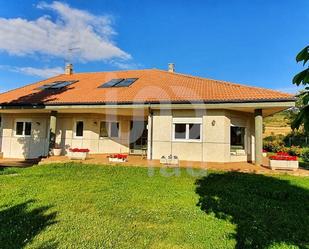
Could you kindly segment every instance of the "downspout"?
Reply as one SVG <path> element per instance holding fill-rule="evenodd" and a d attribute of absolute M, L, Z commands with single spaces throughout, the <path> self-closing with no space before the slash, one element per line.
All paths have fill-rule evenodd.
<path fill-rule="evenodd" d="M 150 147 L 149 150 L 149 160 L 152 160 L 153 156 L 153 112 L 151 108 L 151 107 L 150 103 L 148 108 L 149 116 L 150 126 L 149 128 L 149 121 L 148 124 L 148 132 L 149 130 L 150 127 L 150 135 L 149 138 L 150 139 L 149 146 Z"/>

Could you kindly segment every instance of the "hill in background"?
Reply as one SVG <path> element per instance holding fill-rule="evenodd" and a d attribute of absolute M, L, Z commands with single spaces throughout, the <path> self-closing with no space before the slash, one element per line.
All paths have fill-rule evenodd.
<path fill-rule="evenodd" d="M 286 111 L 282 111 L 271 116 L 265 118 L 264 121 L 264 137 L 270 136 L 273 135 L 280 135 L 278 134 L 286 135 L 292 131 L 290 125 L 290 121 L 288 117 L 288 113 Z"/>

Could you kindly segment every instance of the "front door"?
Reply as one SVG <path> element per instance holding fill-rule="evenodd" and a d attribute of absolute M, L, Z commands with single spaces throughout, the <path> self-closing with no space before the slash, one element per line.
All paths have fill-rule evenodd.
<path fill-rule="evenodd" d="M 141 154 L 146 153 L 147 149 L 147 134 L 148 136 L 147 127 L 147 122 L 145 121 L 137 121 L 133 120 L 135 121 L 131 121 L 130 126 L 130 154 Z"/>

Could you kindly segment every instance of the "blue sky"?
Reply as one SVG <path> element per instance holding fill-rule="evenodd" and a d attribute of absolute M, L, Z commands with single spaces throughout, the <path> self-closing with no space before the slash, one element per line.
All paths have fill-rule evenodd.
<path fill-rule="evenodd" d="M 21 0 L 11 1 L 0 0 L 0 92 L 37 81 L 62 71 L 66 60 L 73 61 L 75 72 L 152 68 L 166 69 L 169 62 L 175 62 L 177 72 L 264 87 L 291 92 L 297 91 L 291 83 L 292 76 L 303 68 L 294 61 L 296 53 L 309 43 L 309 0 L 254 0 L 250 1 L 244 0 L 169 1 L 158 0 L 154 1 L 80 0 L 62 2 Z M 77 48 L 69 54 L 68 48 Z"/>

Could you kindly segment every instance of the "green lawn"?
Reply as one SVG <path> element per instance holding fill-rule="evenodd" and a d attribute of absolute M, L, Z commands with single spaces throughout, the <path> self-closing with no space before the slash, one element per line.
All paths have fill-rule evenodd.
<path fill-rule="evenodd" d="M 148 248 L 309 248 L 309 178 L 285 176 L 273 177 L 240 173 L 225 173 L 213 172 L 205 176 L 190 176 L 185 169 L 177 172 L 176 176 L 164 177 L 158 168 L 148 176 L 148 169 L 142 168 L 115 167 L 73 164 L 40 166 L 23 169 L 0 169 L 0 248 Z"/>

